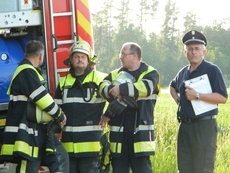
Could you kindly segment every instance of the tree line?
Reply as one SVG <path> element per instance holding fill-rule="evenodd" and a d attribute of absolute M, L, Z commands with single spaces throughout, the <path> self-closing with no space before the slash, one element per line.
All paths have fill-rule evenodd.
<path fill-rule="evenodd" d="M 148 32 L 149 27 L 155 27 L 155 19 L 159 2 L 158 0 L 116 0 L 116 4 L 119 1 L 119 6 L 115 6 L 115 0 L 104 0 L 104 3 L 101 9 L 94 14 L 92 14 L 95 46 L 95 51 L 98 57 L 97 65 L 97 69 L 104 72 L 109 72 L 114 69 L 120 67 L 120 62 L 118 57 L 121 45 L 125 42 L 130 41 L 137 42 L 142 47 L 143 53 L 142 57 L 144 61 L 158 70 L 160 74 L 161 86 L 166 87 L 180 69 L 188 63 L 184 55 L 183 50 L 182 38 L 185 33 L 190 30 L 196 30 L 200 31 L 206 35 L 208 42 L 207 48 L 208 52 L 205 58 L 207 60 L 218 65 L 223 73 L 223 75 L 228 88 L 230 85 L 230 57 L 230 25 L 226 26 L 230 23 L 230 18 L 216 22 L 211 26 L 202 26 L 198 24 L 199 20 L 196 15 L 191 12 L 189 12 L 184 16 L 183 29 L 177 28 L 178 16 L 178 12 L 176 4 L 173 0 L 168 0 L 164 12 L 165 13 L 160 33 Z M 134 10 L 130 8 L 134 2 L 138 4 L 138 9 Z M 135 16 L 134 20 L 131 19 Z"/>

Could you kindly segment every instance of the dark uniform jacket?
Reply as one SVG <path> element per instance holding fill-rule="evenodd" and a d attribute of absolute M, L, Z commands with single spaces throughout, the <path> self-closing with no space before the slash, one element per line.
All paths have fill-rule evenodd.
<path fill-rule="evenodd" d="M 197 67 L 197 69 L 190 73 L 189 68 L 189 66 L 186 66 L 179 71 L 175 78 L 171 81 L 170 86 L 174 88 L 179 94 L 180 92 L 180 102 L 178 110 L 178 115 L 181 119 L 188 118 L 194 119 L 205 116 L 209 115 L 217 115 L 218 113 L 218 108 L 215 109 L 201 114 L 198 116 L 196 116 L 192 106 L 191 101 L 187 100 L 185 92 L 185 86 L 184 81 L 198 77 L 202 75 L 207 74 L 207 75 L 209 79 L 212 91 L 212 92 L 216 92 L 227 98 L 227 92 L 225 84 L 220 70 L 216 65 L 212 64 L 207 61 L 203 60 L 201 64 Z"/>
<path fill-rule="evenodd" d="M 100 138 L 102 134 L 102 128 L 98 125 L 104 109 L 105 104 L 105 100 L 99 96 L 99 86 L 100 82 L 105 78 L 105 74 L 88 68 L 84 75 L 75 77 L 71 68 L 71 73 L 62 78 L 57 88 L 56 92 L 55 101 L 60 104 L 62 109 L 67 117 L 67 123 L 63 130 L 62 139 L 62 143 L 68 153 L 72 157 L 91 157 L 98 156 L 101 147 L 100 144 Z"/>
<path fill-rule="evenodd" d="M 109 90 L 114 86 L 113 82 L 121 71 L 125 71 L 129 73 L 136 78 L 136 82 L 132 83 L 127 82 L 119 85 L 121 95 L 135 98 L 137 102 L 137 109 L 134 109 L 128 106 L 120 115 L 116 115 L 111 119 L 109 123 L 111 127 L 110 132 L 111 151 L 113 157 L 119 157 L 124 149 L 126 145 L 131 146 L 130 154 L 136 156 L 142 156 L 153 155 L 155 147 L 154 138 L 154 109 L 156 101 L 160 88 L 159 79 L 159 75 L 157 71 L 152 67 L 142 62 L 139 69 L 135 71 L 130 72 L 123 68 L 117 69 L 111 72 L 105 79 L 102 83 L 100 87 L 100 91 L 104 98 L 111 100 L 112 96 L 109 94 Z"/>
<path fill-rule="evenodd" d="M 45 81 L 38 71 L 28 60 L 24 59 L 19 65 L 13 77 L 10 85 L 8 91 L 9 96 L 10 94 L 10 100 L 8 110 L 8 114 L 5 127 L 4 132 L 3 144 L 1 150 L 1 155 L 4 160 L 12 161 L 16 161 L 18 157 L 31 160 L 32 161 L 38 159 L 40 154 L 40 148 L 45 146 L 45 141 L 41 141 L 41 136 L 46 135 L 46 130 L 44 135 L 40 133 L 44 133 L 45 125 L 35 123 L 28 120 L 26 115 L 27 113 L 27 102 L 29 98 L 42 110 L 46 112 L 51 115 L 54 119 L 58 119 L 58 121 L 62 121 L 64 118 L 62 112 L 52 98 L 43 85 Z"/>

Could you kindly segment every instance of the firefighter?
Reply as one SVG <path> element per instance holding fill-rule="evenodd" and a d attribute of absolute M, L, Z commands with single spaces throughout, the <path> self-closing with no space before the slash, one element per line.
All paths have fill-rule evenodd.
<path fill-rule="evenodd" d="M 98 173 L 98 159 L 100 148 L 100 138 L 102 134 L 102 128 L 98 125 L 101 117 L 103 113 L 103 109 L 105 105 L 105 100 L 99 96 L 99 86 L 100 82 L 105 78 L 105 74 L 98 71 L 92 68 L 92 65 L 95 65 L 93 53 L 91 48 L 88 42 L 82 40 L 73 44 L 73 45 L 70 51 L 70 56 L 63 62 L 70 67 L 69 74 L 62 78 L 57 88 L 56 92 L 55 101 L 60 104 L 62 109 L 65 113 L 67 117 L 67 121 L 66 125 L 63 129 L 62 138 L 62 143 L 69 155 L 70 165 L 70 173 Z"/>
<path fill-rule="evenodd" d="M 5 161 L 17 163 L 16 172 L 19 173 L 37 173 L 42 160 L 46 157 L 46 150 L 48 138 L 47 133 L 47 127 L 49 122 L 46 123 L 36 122 L 36 110 L 29 116 L 28 109 L 30 101 L 39 109 L 49 114 L 56 123 L 61 126 L 64 126 L 66 122 L 66 118 L 62 111 L 54 101 L 44 86 L 44 80 L 38 68 L 42 65 L 44 57 L 44 46 L 41 41 L 31 40 L 26 44 L 25 51 L 25 58 L 19 65 L 14 74 L 7 93 L 10 95 L 10 100 L 8 109 L 8 113 L 6 121 L 6 125 L 4 130 L 3 143 L 1 150 L 1 156 Z M 63 166 L 64 161 L 50 165 L 51 172 L 67 172 L 60 166 Z M 55 142 L 61 146 L 56 138 Z M 53 152 L 55 152 L 54 148 Z"/>
<path fill-rule="evenodd" d="M 160 90 L 159 77 L 157 70 L 143 62 L 141 56 L 141 48 L 137 43 L 127 42 L 121 48 L 119 57 L 122 65 L 122 67 L 111 72 L 103 81 L 100 86 L 100 92 L 104 98 L 106 98 L 110 103 L 106 112 L 99 123 L 103 126 L 109 122 L 110 128 L 110 145 L 112 160 L 113 173 L 129 173 L 130 166 L 134 173 L 152 173 L 152 168 L 149 156 L 154 154 L 154 125 L 153 127 L 154 118 L 153 114 L 157 96 Z"/>

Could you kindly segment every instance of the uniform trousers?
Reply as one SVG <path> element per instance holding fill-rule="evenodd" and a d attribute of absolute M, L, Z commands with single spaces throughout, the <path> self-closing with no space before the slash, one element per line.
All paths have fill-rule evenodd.
<path fill-rule="evenodd" d="M 152 173 L 152 167 L 150 159 L 150 156 L 142 156 L 136 157 L 134 154 L 134 147 L 133 132 L 127 131 L 126 131 L 122 134 L 124 134 L 124 141 L 122 144 L 122 152 L 120 157 L 112 157 L 112 163 L 113 173 L 129 173 L 131 167 L 132 172 L 135 173 Z"/>
<path fill-rule="evenodd" d="M 117 157 L 112 158 L 112 161 L 113 173 L 129 173 L 131 168 L 133 173 L 152 173 L 152 169 L 151 162 L 149 158 L 149 156 L 136 157 L 130 158 L 123 156 L 115 158 Z"/>
<path fill-rule="evenodd" d="M 181 122 L 179 129 L 178 136 L 177 151 L 177 155 L 178 167 L 179 173 L 213 173 L 216 152 L 217 132 L 217 126 L 216 119 L 210 119 L 208 120 L 197 120 L 190 122 Z"/>
<path fill-rule="evenodd" d="M 55 135 L 53 139 L 53 144 L 55 148 L 56 152 L 55 152 L 51 154 L 47 154 L 46 149 L 48 138 L 47 135 L 47 129 L 46 125 L 42 125 L 40 124 L 36 127 L 38 128 L 39 140 L 39 155 L 37 159 L 33 161 L 27 160 L 23 159 L 25 158 L 18 157 L 18 161 L 16 169 L 16 173 L 38 173 L 40 165 L 49 167 L 50 173 L 57 173 L 55 172 L 62 173 L 69 173 L 69 161 L 68 154 L 65 150 L 61 143 L 60 143 Z"/>
<path fill-rule="evenodd" d="M 71 157 L 69 158 L 70 164 L 70 173 L 99 173 L 98 164 L 98 159 L 100 158 L 96 157 L 83 157 L 77 158 Z"/>

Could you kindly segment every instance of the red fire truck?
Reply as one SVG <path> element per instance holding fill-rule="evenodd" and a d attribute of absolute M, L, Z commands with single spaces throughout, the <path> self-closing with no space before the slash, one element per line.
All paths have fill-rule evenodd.
<path fill-rule="evenodd" d="M 8 105 L 9 97 L 6 93 L 13 74 L 16 69 L 18 64 L 24 57 L 24 46 L 29 40 L 34 39 L 43 41 L 45 48 L 45 61 L 42 69 L 44 73 L 44 78 L 47 79 L 47 87 L 53 96 L 60 77 L 68 72 L 68 67 L 63 64 L 63 60 L 67 58 L 68 56 L 70 46 L 77 40 L 85 40 L 89 42 L 92 48 L 94 47 L 90 14 L 88 0 L 9 0 L 5 1 L 1 0 L 0 3 L 0 76 L 0 141 L 2 141 L 2 133 L 4 128 Z"/>

